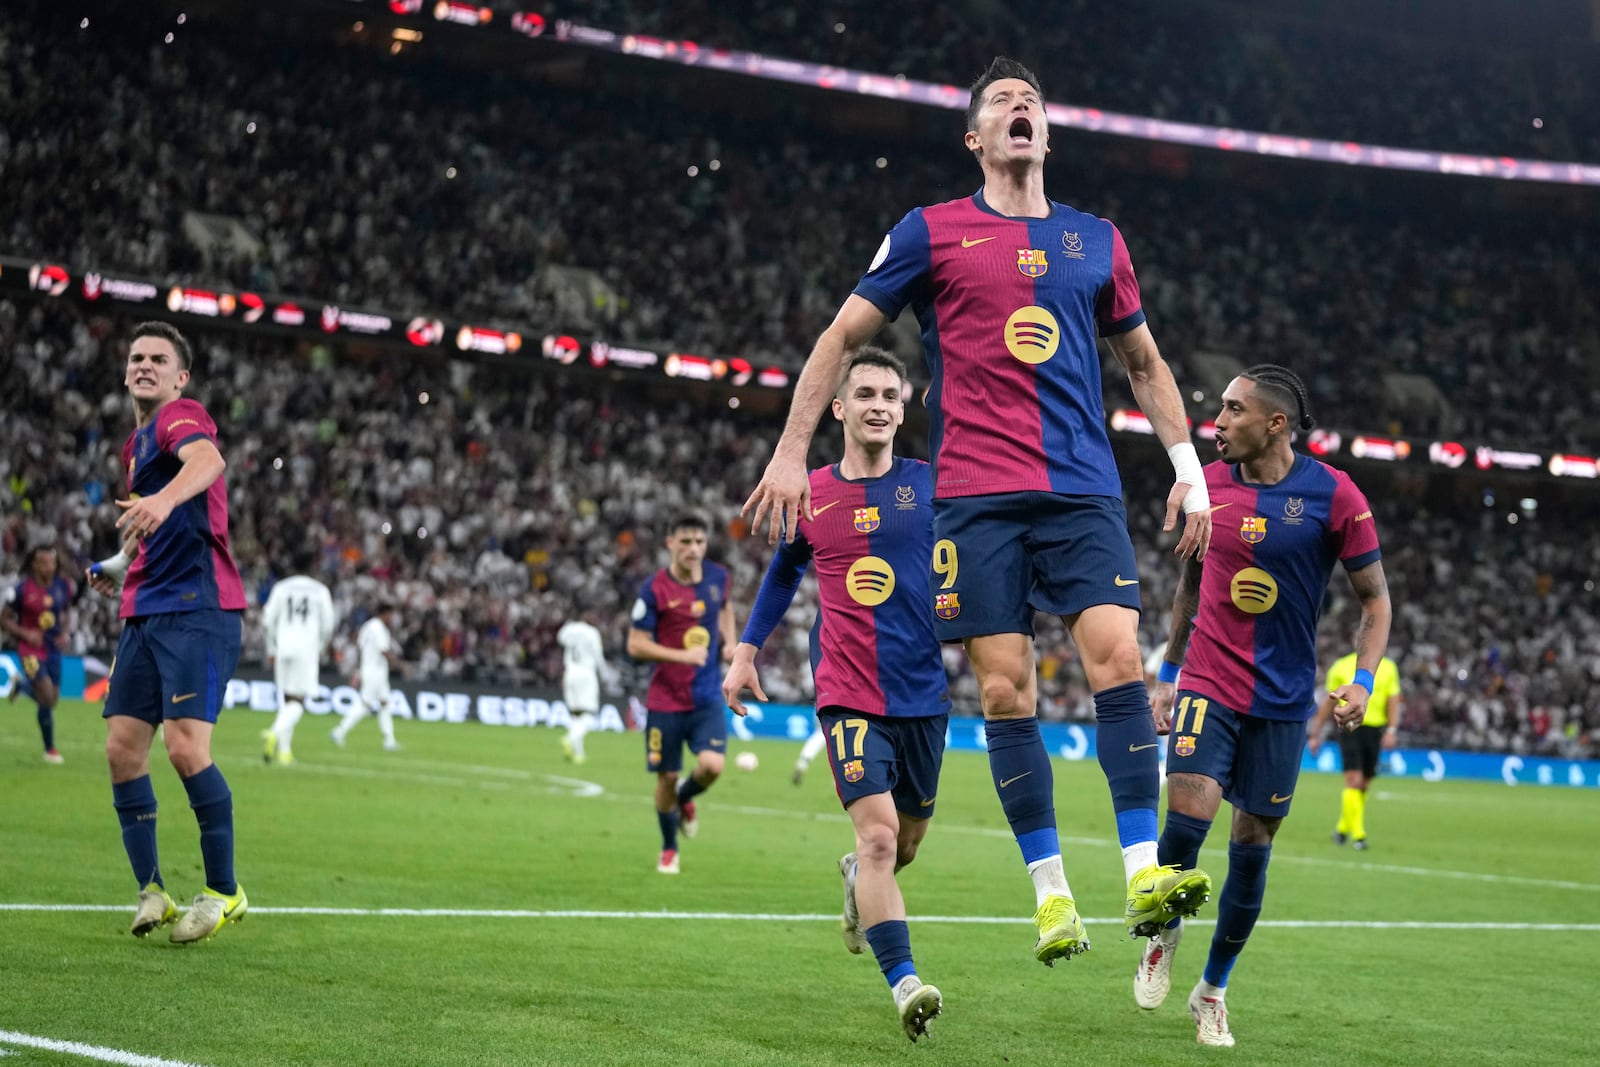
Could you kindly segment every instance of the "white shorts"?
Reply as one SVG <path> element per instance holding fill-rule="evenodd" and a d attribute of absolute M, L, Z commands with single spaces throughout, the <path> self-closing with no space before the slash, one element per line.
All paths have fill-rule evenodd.
<path fill-rule="evenodd" d="M 318 658 L 310 654 L 292 654 L 275 656 L 274 664 L 275 682 L 281 698 L 292 695 L 304 698 L 314 694 L 319 684 Z"/>
<path fill-rule="evenodd" d="M 359 692 L 360 698 L 367 708 L 375 712 L 387 708 L 390 697 L 390 687 L 386 685 L 369 685 L 363 684 Z"/>
<path fill-rule="evenodd" d="M 594 712 L 599 710 L 599 681 L 591 678 L 577 678 L 563 681 L 563 698 L 570 712 Z"/>

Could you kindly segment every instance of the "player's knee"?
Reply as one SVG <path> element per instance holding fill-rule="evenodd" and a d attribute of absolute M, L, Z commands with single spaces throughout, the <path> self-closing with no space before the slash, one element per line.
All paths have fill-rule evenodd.
<path fill-rule="evenodd" d="M 1025 716 L 1032 713 L 1033 709 L 1025 698 L 1026 686 L 1024 681 L 998 672 L 991 672 L 981 683 L 980 694 L 983 713 L 988 718 L 1007 718 Z"/>
<path fill-rule="evenodd" d="M 899 840 L 897 847 L 896 864 L 898 869 L 902 869 L 913 862 L 918 852 L 920 842 L 916 840 Z"/>
<path fill-rule="evenodd" d="M 702 785 L 709 786 L 719 778 L 724 768 L 724 761 L 721 755 L 707 753 L 702 755 L 698 760 L 695 775 Z"/>
<path fill-rule="evenodd" d="M 1271 844 L 1282 821 L 1281 817 L 1258 816 L 1244 811 L 1236 811 L 1230 837 L 1231 841 L 1238 844 L 1262 846 Z"/>
<path fill-rule="evenodd" d="M 1365 788 L 1366 783 L 1363 776 L 1357 771 L 1345 772 L 1344 778 L 1346 787 L 1360 790 Z"/>
<path fill-rule="evenodd" d="M 875 867 L 888 865 L 894 862 L 897 856 L 896 830 L 887 824 L 873 823 L 857 828 L 857 858 L 859 863 Z"/>
<path fill-rule="evenodd" d="M 138 768 L 145 758 L 145 753 L 113 731 L 107 736 L 106 747 L 107 762 L 114 780 L 119 781 L 128 780 Z"/>
<path fill-rule="evenodd" d="M 1090 680 L 1097 691 L 1144 679 L 1143 658 L 1136 640 L 1118 642 L 1103 662 L 1099 664 L 1098 677 Z"/>

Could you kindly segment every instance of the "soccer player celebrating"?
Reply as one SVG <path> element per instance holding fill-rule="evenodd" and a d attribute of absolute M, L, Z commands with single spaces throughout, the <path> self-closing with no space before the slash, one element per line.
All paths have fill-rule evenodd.
<path fill-rule="evenodd" d="M 272 727 L 264 733 L 264 761 L 286 765 L 293 762 L 292 745 L 293 732 L 304 711 L 304 702 L 318 687 L 320 661 L 336 627 L 336 615 L 330 592 L 325 584 L 308 575 L 314 562 L 311 551 L 297 552 L 292 575 L 274 583 L 262 612 L 265 647 L 274 672 L 280 707 Z"/>
<path fill-rule="evenodd" d="M 1384 656 L 1373 675 L 1373 688 L 1362 723 L 1355 730 L 1342 732 L 1339 737 L 1345 785 L 1342 796 L 1341 814 L 1331 839 L 1338 846 L 1349 840 L 1355 850 L 1363 851 L 1369 847 L 1365 825 L 1365 811 L 1368 787 L 1378 773 L 1380 750 L 1395 747 L 1402 702 L 1399 669 L 1392 657 Z M 1308 730 L 1308 746 L 1313 756 L 1319 752 L 1326 726 L 1337 706 L 1336 693 L 1354 680 L 1358 669 L 1356 653 L 1350 653 L 1337 660 L 1328 670 L 1323 689 L 1324 695 Z"/>
<path fill-rule="evenodd" d="M 14 604 L 0 613 L 0 626 L 15 639 L 24 677 L 36 703 L 38 723 L 46 762 L 60 765 L 64 760 L 55 747 L 53 709 L 58 700 L 64 649 L 67 645 L 69 606 L 74 594 L 73 584 L 58 572 L 58 558 L 54 546 L 37 546 L 27 553 L 23 579 L 15 589 Z"/>
<path fill-rule="evenodd" d="M 200 404 L 181 395 L 191 376 L 192 350 L 183 335 L 167 323 L 145 322 L 134 327 L 124 376 L 137 422 L 121 453 L 129 492 L 117 525 L 125 537 L 122 553 L 91 571 L 90 586 L 105 595 L 115 595 L 120 584 L 122 629 L 103 712 L 108 724 L 107 755 L 124 846 L 141 890 L 131 932 L 140 938 L 177 917 L 175 905 L 164 887 L 157 856 L 156 801 L 149 774 L 149 754 L 157 727 L 162 727 L 169 758 L 182 780 L 199 826 L 206 885 L 169 936 L 177 944 L 203 940 L 244 917 L 248 901 L 234 874 L 233 808 L 230 789 L 211 757 L 210 744 L 225 688 L 239 660 L 244 590 L 229 548 L 228 498 L 214 422 Z"/>
<path fill-rule="evenodd" d="M 1221 460 L 1204 468 L 1213 508 L 1225 532 L 1213 540 L 1207 560 L 1187 562 L 1174 598 L 1170 640 L 1153 700 L 1159 730 L 1171 733 L 1167 780 L 1168 814 L 1160 845 L 1163 862 L 1192 864 L 1225 797 L 1233 807 L 1228 869 L 1204 974 L 1187 1001 L 1202 1045 L 1233 1046 L 1224 997 L 1231 971 L 1261 912 L 1270 847 L 1295 791 L 1307 726 L 1316 704 L 1316 631 L 1321 605 L 1335 562 L 1342 563 L 1361 605 L 1354 679 L 1333 693 L 1333 719 L 1347 731 L 1361 723 L 1389 635 L 1391 608 L 1370 508 L 1348 476 L 1291 449 L 1291 435 L 1314 427 L 1304 384 L 1282 366 L 1260 365 L 1235 378 L 1224 391 L 1215 436 Z M 1135 999 L 1141 1008 L 1156 1009 L 1169 991 L 1173 956 L 1182 934 L 1182 920 L 1174 920 L 1149 941 L 1134 979 Z"/>
<path fill-rule="evenodd" d="M 852 954 L 870 945 L 889 983 L 905 1034 L 914 1042 L 942 1010 L 941 992 L 920 980 L 913 963 L 904 903 L 894 874 L 913 860 L 933 814 L 950 704 L 947 681 L 922 580 L 933 552 L 931 482 L 927 463 L 893 457 L 893 438 L 904 417 L 905 367 L 878 348 L 863 347 L 853 356 L 831 408 L 844 427 L 843 461 L 810 472 L 812 510 L 800 519 L 796 537 L 782 545 L 769 568 L 722 688 L 730 708 L 743 715 L 739 695 L 747 688 L 764 701 L 753 659 L 790 605 L 809 561 L 815 560 L 818 575 L 820 655 L 814 665 L 817 708 L 837 791 L 855 826 L 856 850 L 839 860 L 845 883 L 843 935 Z"/>
<path fill-rule="evenodd" d="M 677 838 L 680 826 L 685 837 L 694 837 L 698 826 L 694 798 L 710 787 L 723 772 L 726 737 L 726 716 L 719 686 L 721 659 L 730 654 L 735 629 L 727 569 L 706 559 L 708 522 L 701 516 L 685 513 L 672 520 L 666 542 L 671 562 L 644 582 L 633 607 L 626 649 L 630 657 L 655 663 L 647 695 L 646 750 L 648 770 L 657 775 L 655 802 L 663 844 L 656 871 L 663 874 L 679 873 Z M 684 746 L 697 756 L 694 770 L 679 782 Z"/>
<path fill-rule="evenodd" d="M 1063 867 L 1055 819 L 1052 769 L 1038 728 L 1033 612 L 1054 612 L 1067 622 L 1094 694 L 1100 759 L 1110 786 L 1128 883 L 1125 918 L 1131 931 L 1152 932 L 1174 915 L 1193 913 L 1206 898 L 1210 881 L 1202 872 L 1157 866 L 1158 748 L 1138 645 L 1139 581 L 1117 469 L 1105 428 L 1096 335 L 1103 336 L 1129 375 L 1132 391 L 1173 461 L 1177 477 L 1167 500 L 1166 529 L 1174 529 L 1180 508 L 1191 516 L 1176 549 L 1183 558 L 1204 556 L 1211 529 L 1205 485 L 1177 388 L 1146 324 L 1131 260 L 1115 225 L 1045 197 L 1043 171 L 1050 137 L 1040 85 L 1027 67 L 999 57 L 972 87 L 964 141 L 982 169 L 983 187 L 970 197 L 912 211 L 887 234 L 867 272 L 818 341 L 802 373 L 785 429 L 761 483 L 746 504 L 756 527 L 770 517 L 769 540 L 798 532 L 800 517 L 815 512 L 803 461 L 812 432 L 846 359 L 908 305 L 916 311 L 931 375 L 934 535 L 930 597 L 940 640 L 964 642 L 979 685 L 993 780 L 1036 890 L 1037 959 L 1048 964 L 1089 947 Z"/>

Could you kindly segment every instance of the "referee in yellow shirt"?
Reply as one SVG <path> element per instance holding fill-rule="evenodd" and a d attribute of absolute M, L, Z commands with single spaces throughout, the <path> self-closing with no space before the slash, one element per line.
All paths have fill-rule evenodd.
<path fill-rule="evenodd" d="M 1339 739 L 1345 781 L 1340 818 L 1332 838 L 1336 845 L 1344 845 L 1348 839 L 1357 851 L 1368 847 L 1364 821 L 1367 787 L 1378 772 L 1380 749 L 1394 748 L 1402 704 L 1399 670 L 1394 660 L 1385 655 L 1374 675 L 1373 687 L 1362 724 L 1354 731 L 1341 734 Z M 1336 661 L 1328 671 L 1324 686 L 1325 695 L 1308 727 L 1308 747 L 1313 756 L 1319 752 L 1325 728 L 1334 708 L 1333 691 L 1353 682 L 1356 669 L 1356 654 L 1351 653 Z"/>

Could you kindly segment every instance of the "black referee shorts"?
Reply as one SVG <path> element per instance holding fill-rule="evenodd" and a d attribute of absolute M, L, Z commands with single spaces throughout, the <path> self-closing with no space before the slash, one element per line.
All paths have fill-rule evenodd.
<path fill-rule="evenodd" d="M 1376 778 L 1378 772 L 1380 755 L 1385 727 L 1362 725 L 1352 732 L 1340 734 L 1339 740 L 1344 771 L 1358 770 L 1368 779 Z"/>

